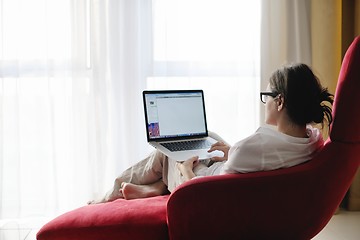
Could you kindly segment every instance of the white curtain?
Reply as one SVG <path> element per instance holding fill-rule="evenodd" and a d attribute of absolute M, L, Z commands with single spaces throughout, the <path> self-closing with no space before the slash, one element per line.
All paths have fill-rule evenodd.
<path fill-rule="evenodd" d="M 85 204 L 89 200 L 103 194 L 111 186 L 116 175 L 121 171 L 144 156 L 148 150 L 144 134 L 142 113 L 141 90 L 145 88 L 145 78 L 149 65 L 151 40 L 151 1 L 123 0 L 94 1 L 88 0 L 65 1 L 61 0 L 1 0 L 0 5 L 0 145 L 0 219 L 42 216 L 50 216 Z"/>
<path fill-rule="evenodd" d="M 250 134 L 258 127 L 259 49 L 260 6 L 258 1 L 216 0 L 153 0 L 0 0 L 0 219 L 52 216 L 85 204 L 88 200 L 101 196 L 111 187 L 116 176 L 122 171 L 145 156 L 151 149 L 146 142 L 141 93 L 145 88 L 200 88 L 205 90 L 209 129 L 215 131 L 232 143 Z"/>
<path fill-rule="evenodd" d="M 271 0 L 273 1 L 262 0 L 261 5 L 262 10 L 261 29 L 261 89 L 266 89 L 270 75 L 275 70 L 281 65 L 289 63 L 301 62 L 311 66 L 311 30 L 310 25 L 311 7 L 310 0 Z M 264 118 L 264 112 L 261 108 L 261 122 Z"/>
<path fill-rule="evenodd" d="M 154 21 L 153 25 L 154 31 L 154 66 L 152 76 L 148 78 L 148 88 L 155 89 L 204 89 L 208 127 L 210 131 L 216 132 L 227 141 L 232 144 L 253 133 L 259 126 L 259 75 L 260 15 L 260 1 L 218 0 L 154 0 Z"/>

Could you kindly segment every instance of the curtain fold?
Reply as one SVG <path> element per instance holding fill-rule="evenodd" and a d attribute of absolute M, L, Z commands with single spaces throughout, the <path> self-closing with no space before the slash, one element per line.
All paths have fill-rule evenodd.
<path fill-rule="evenodd" d="M 103 190 L 105 185 L 109 188 L 118 174 L 129 166 L 145 156 L 147 152 L 147 146 L 144 133 L 143 112 L 141 92 L 146 86 L 146 77 L 149 73 L 151 62 L 151 1 L 100 1 L 92 8 L 93 20 L 91 24 L 91 58 L 92 64 L 94 104 L 99 112 L 94 113 L 97 119 L 99 133 L 103 134 L 102 138 L 101 161 L 96 161 L 98 165 L 96 169 L 103 168 L 100 179 L 94 180 L 94 183 L 103 182 L 102 191 L 98 191 L 98 195 L 104 194 Z M 104 165 L 105 159 L 109 159 L 110 165 Z"/>
<path fill-rule="evenodd" d="M 352 1 L 340 0 L 312 0 L 311 4 L 312 12 L 311 16 L 312 42 L 312 58 L 313 64 L 323 82 L 325 82 L 324 85 L 329 87 L 330 92 L 334 93 L 335 91 L 343 56 L 355 37 L 356 36 L 360 35 L 360 1 L 358 0 Z M 360 210 L 360 173 L 357 173 L 349 190 L 347 195 L 344 200 L 342 205 L 349 210 Z M 324 14 L 317 14 L 320 12 Z"/>
<path fill-rule="evenodd" d="M 310 0 L 274 0 L 272 1 L 262 0 L 261 39 L 261 89 L 266 89 L 270 75 L 275 70 L 281 65 L 294 62 L 301 62 L 312 66 L 311 51 L 311 30 L 310 26 L 311 6 Z M 263 122 L 264 116 L 263 108 L 260 117 L 261 121 Z"/>

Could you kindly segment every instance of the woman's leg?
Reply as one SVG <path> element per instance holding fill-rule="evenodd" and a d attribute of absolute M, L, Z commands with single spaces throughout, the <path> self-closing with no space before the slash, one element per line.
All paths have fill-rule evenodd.
<path fill-rule="evenodd" d="M 163 178 L 151 184 L 140 184 L 128 183 L 124 182 L 121 184 L 120 193 L 124 199 L 131 199 L 151 197 L 163 195 L 167 193 L 171 192 L 178 186 L 184 182 L 185 180 L 178 169 L 176 160 L 168 159 L 167 160 L 168 167 L 164 168 L 163 174 Z M 207 167 L 204 163 L 200 163 L 194 168 L 194 172 L 200 175 L 206 175 L 202 172 L 206 171 Z"/>
<path fill-rule="evenodd" d="M 168 159 L 167 181 L 165 182 L 169 191 L 172 192 L 180 185 L 186 181 L 185 179 L 180 172 L 177 166 L 177 162 L 176 161 L 172 159 Z M 207 167 L 203 162 L 200 162 L 193 170 L 196 176 L 205 176 L 204 171 L 206 171 Z"/>
<path fill-rule="evenodd" d="M 168 164 L 167 157 L 159 151 L 155 151 L 148 156 L 148 157 L 131 167 L 124 171 L 120 176 L 115 179 L 113 187 L 106 194 L 102 199 L 88 202 L 88 204 L 92 204 L 112 201 L 124 197 L 120 191 L 122 183 L 129 183 L 137 185 L 149 185 L 163 180 L 165 187 L 167 183 L 167 174 Z M 157 190 L 160 191 L 161 189 Z"/>

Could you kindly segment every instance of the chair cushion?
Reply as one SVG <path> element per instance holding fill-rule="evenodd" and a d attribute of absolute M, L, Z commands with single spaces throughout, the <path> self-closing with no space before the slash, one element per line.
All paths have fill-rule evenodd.
<path fill-rule="evenodd" d="M 40 230 L 37 235 L 37 240 L 75 240 L 80 239 L 93 240 L 108 239 L 106 240 L 118 239 L 168 239 L 168 234 L 166 218 L 166 207 L 168 195 L 144 199 L 128 200 L 119 199 L 113 202 L 84 206 L 59 216 L 46 224 Z"/>

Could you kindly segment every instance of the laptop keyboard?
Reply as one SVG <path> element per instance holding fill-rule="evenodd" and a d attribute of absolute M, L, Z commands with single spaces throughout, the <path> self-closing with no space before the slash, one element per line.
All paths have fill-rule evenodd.
<path fill-rule="evenodd" d="M 210 148 L 211 144 L 212 143 L 206 140 L 190 140 L 188 141 L 173 142 L 165 143 L 159 143 L 163 146 L 173 152 L 176 151 L 182 151 L 198 149 L 206 149 Z"/>

